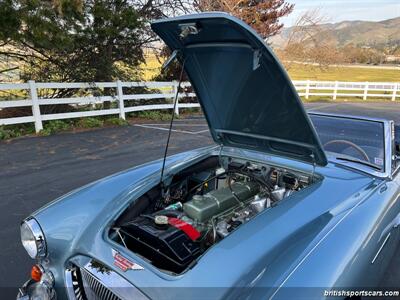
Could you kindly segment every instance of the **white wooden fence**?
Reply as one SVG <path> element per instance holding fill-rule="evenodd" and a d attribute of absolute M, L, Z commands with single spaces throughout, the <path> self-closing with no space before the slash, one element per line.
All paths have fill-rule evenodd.
<path fill-rule="evenodd" d="M 367 100 L 367 98 L 389 98 L 393 101 L 395 101 L 397 97 L 400 97 L 400 83 L 396 83 L 392 82 L 388 83 L 382 82 L 351 82 L 329 81 L 313 81 L 308 80 L 304 81 L 295 81 L 293 82 L 300 96 L 304 96 L 307 100 L 311 96 L 323 96 L 331 98 L 335 100 L 339 97 L 351 98 L 354 97 L 362 98 L 363 100 Z"/>
<path fill-rule="evenodd" d="M 24 99 L 12 100 L 0 100 L 0 109 L 20 107 L 32 107 L 32 116 L 14 117 L 0 119 L 0 125 L 7 125 L 34 122 L 37 133 L 43 129 L 43 121 L 106 115 L 119 115 L 120 118 L 125 119 L 125 113 L 150 110 L 173 109 L 172 99 L 175 95 L 178 84 L 176 81 L 170 82 L 123 82 L 119 81 L 99 83 L 37 83 L 31 80 L 27 83 L 6 83 L 0 84 L 0 96 L 4 97 L 3 93 L 18 95 L 18 92 L 25 91 L 28 96 Z M 369 98 L 387 98 L 393 101 L 400 97 L 400 83 L 347 82 L 331 81 L 307 81 L 293 81 L 300 95 L 308 99 L 313 96 L 336 99 L 340 97 L 350 98 L 355 97 L 365 100 Z M 84 105 L 97 105 L 106 102 L 116 103 L 108 109 L 103 108 L 77 111 L 65 113 L 47 114 L 41 114 L 40 105 L 67 104 L 74 105 L 78 108 Z M 67 98 L 50 98 L 40 97 L 41 92 L 60 89 L 74 89 L 81 92 L 82 96 Z M 200 107 L 195 98 L 195 94 L 189 91 L 179 93 L 178 100 L 182 98 L 193 98 L 189 103 L 178 103 L 175 113 L 179 115 L 179 109 Z M 154 99 L 164 99 L 166 103 L 158 104 L 134 105 L 127 100 L 150 100 Z M 114 90 L 113 96 L 96 96 L 94 91 L 103 89 Z M 134 93 L 135 88 L 146 88 L 149 93 Z M 190 83 L 184 82 L 181 86 L 190 90 Z M 130 93 L 124 93 L 128 88 L 130 88 Z"/>

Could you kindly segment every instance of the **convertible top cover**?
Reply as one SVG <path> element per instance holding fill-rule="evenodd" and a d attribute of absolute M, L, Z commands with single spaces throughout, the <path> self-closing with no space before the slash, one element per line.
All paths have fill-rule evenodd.
<path fill-rule="evenodd" d="M 251 28 L 241 21 L 225 13 L 204 13 L 156 21 L 152 24 L 152 28 L 172 50 L 178 50 L 178 58 L 184 66 L 204 112 L 214 140 L 220 144 L 266 152 L 270 154 L 289 157 L 309 163 L 327 165 L 326 157 L 314 128 L 287 74 L 266 44 Z"/>

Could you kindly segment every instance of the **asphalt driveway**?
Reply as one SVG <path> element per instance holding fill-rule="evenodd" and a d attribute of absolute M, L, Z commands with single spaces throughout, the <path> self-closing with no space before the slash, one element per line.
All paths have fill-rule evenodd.
<path fill-rule="evenodd" d="M 73 189 L 116 172 L 159 158 L 163 155 L 164 146 L 166 141 L 168 122 L 147 123 L 115 128 L 108 128 L 76 133 L 66 133 L 45 137 L 33 137 L 21 138 L 6 142 L 0 142 L 0 239 L 1 243 L 0 260 L 0 283 L 2 299 L 8 299 L 16 294 L 16 290 L 28 277 L 32 262 L 20 244 L 19 237 L 19 223 L 22 219 L 41 206 Z M 170 154 L 201 147 L 212 143 L 204 118 L 199 117 L 176 121 L 171 139 Z M 336 104 L 324 103 L 306 104 L 308 110 L 357 115 L 362 115 L 393 119 L 400 124 L 400 103 L 352 103 Z"/>

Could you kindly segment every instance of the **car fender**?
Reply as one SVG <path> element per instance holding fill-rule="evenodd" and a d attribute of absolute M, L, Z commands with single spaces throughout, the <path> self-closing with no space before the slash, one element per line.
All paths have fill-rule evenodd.
<path fill-rule="evenodd" d="M 342 211 L 343 217 L 329 233 L 296 267 L 282 282 L 273 295 L 273 299 L 284 299 L 288 294 L 295 292 L 298 287 L 308 287 L 305 291 L 315 298 L 324 298 L 325 291 L 346 289 L 365 289 L 379 286 L 392 256 L 399 245 L 400 232 L 396 222 L 400 215 L 400 198 L 398 185 L 394 182 L 383 181 L 373 193 L 361 199 L 356 206 L 349 210 Z"/>

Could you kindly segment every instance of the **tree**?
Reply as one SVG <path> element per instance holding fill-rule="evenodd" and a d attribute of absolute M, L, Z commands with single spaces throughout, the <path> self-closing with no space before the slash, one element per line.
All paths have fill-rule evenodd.
<path fill-rule="evenodd" d="M 0 53 L 18 60 L 24 63 L 23 79 L 34 79 L 44 81 L 60 81 L 64 82 L 83 81 L 110 81 L 117 78 L 130 80 L 139 78 L 138 66 L 144 61 L 143 49 L 150 46 L 156 39 L 149 26 L 150 21 L 164 16 L 175 8 L 181 7 L 182 4 L 171 0 L 47 0 L 5 0 L 6 4 L 0 6 L 0 15 L 19 16 L 16 18 L 2 19 L 0 25 L 13 30 L 6 30 L 0 35 L 0 39 L 5 47 L 1 48 Z M 130 71 L 126 72 L 125 64 L 129 66 Z"/>
<path fill-rule="evenodd" d="M 143 52 L 144 48 L 150 47 L 157 38 L 150 28 L 150 21 L 167 15 L 176 10 L 184 9 L 183 3 L 170 0 L 2 0 L 0 7 L 0 24 L 2 28 L 0 35 L 0 56 L 10 58 L 18 62 L 22 81 L 33 80 L 47 82 L 51 81 L 62 82 L 106 82 L 118 79 L 125 80 L 139 80 L 141 76 L 139 65 L 145 61 Z M 107 89 L 101 90 L 94 87 L 92 91 L 77 91 L 70 89 L 39 90 L 40 96 L 47 98 L 69 97 L 77 93 L 90 93 L 94 95 L 115 95 L 115 89 Z M 67 105 L 50 105 L 41 107 L 42 113 L 53 113 L 69 111 L 75 109 Z M 23 115 L 23 109 L 18 108 L 0 111 L 2 115 L 8 114 Z M 106 102 L 103 107 L 108 108 L 111 104 Z"/>
<path fill-rule="evenodd" d="M 18 38 L 12 41 L 16 50 L 8 50 L 5 54 L 16 57 L 26 63 L 23 75 L 27 79 L 34 79 L 46 81 L 52 80 L 65 82 L 76 81 L 109 81 L 113 79 L 118 69 L 117 62 L 131 64 L 136 67 L 143 59 L 141 48 L 146 42 L 148 38 L 140 34 L 145 27 L 138 12 L 124 1 L 96 1 L 85 1 L 79 5 L 69 5 L 71 1 L 64 1 L 56 4 L 50 1 L 19 1 L 18 13 L 21 17 L 22 26 L 19 31 Z"/>
<path fill-rule="evenodd" d="M 19 30 L 17 30 L 20 26 L 20 22 L 18 14 L 13 6 L 12 0 L 4 0 L 0 2 L 0 29 L 1 27 L 0 34 L 0 47 L 3 47 L 7 45 L 11 39 L 15 38 Z M 14 70 L 19 68 L 9 63 L 9 58 L 4 56 L 0 54 L 0 74 L 5 73 Z"/>
<path fill-rule="evenodd" d="M 282 50 L 278 51 L 278 53 L 285 65 L 286 69 L 290 69 L 294 63 L 306 63 L 311 67 L 316 66 L 323 69 L 328 67 L 329 65 L 338 63 L 342 60 L 342 56 L 331 38 L 332 33 L 329 28 L 322 25 L 327 21 L 326 17 L 322 15 L 318 9 L 312 10 L 306 12 L 298 18 L 295 24 L 290 30 L 288 37 Z"/>
<path fill-rule="evenodd" d="M 288 15 L 293 11 L 294 5 L 288 3 L 284 0 L 198 0 L 196 3 L 196 7 L 201 11 L 225 11 L 241 19 L 252 27 L 264 38 L 270 37 L 279 33 L 283 26 L 283 24 L 279 22 L 280 18 Z"/>
<path fill-rule="evenodd" d="M 1 14 L 0 23 L 0 46 L 5 45 L 8 41 L 16 36 L 18 32 L 18 28 L 20 27 L 20 23 L 19 16 L 13 4 L 13 0 L 2 0 L 0 3 L 0 16 Z"/>

